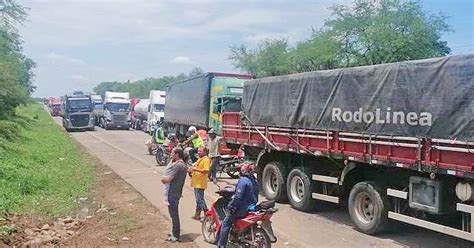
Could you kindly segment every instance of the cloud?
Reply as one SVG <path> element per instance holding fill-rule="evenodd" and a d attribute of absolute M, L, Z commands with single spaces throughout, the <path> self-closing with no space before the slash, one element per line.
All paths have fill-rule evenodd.
<path fill-rule="evenodd" d="M 91 84 L 94 82 L 92 82 L 86 77 L 83 75 L 77 74 L 75 75 L 71 75 L 71 77 L 70 78 L 76 83 L 80 83 L 78 84 L 85 85 Z"/>
<path fill-rule="evenodd" d="M 52 52 L 45 56 L 48 60 L 59 63 L 66 63 L 74 65 L 86 65 L 86 62 L 80 59 L 75 58 L 60 54 Z"/>
<path fill-rule="evenodd" d="M 188 57 L 184 56 L 178 56 L 174 58 L 170 61 L 172 64 L 183 65 L 195 65 L 196 63 Z"/>

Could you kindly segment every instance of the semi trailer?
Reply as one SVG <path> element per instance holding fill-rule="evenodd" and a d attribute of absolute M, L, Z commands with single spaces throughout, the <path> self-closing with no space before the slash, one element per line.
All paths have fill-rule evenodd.
<path fill-rule="evenodd" d="M 293 208 L 303 211 L 315 211 L 322 201 L 346 205 L 351 219 L 357 230 L 369 234 L 374 234 L 385 231 L 391 221 L 400 221 L 474 242 L 474 92 L 474 55 L 462 55 L 432 59 L 304 73 L 258 79 L 246 82 L 243 90 L 242 111 L 223 114 L 223 136 L 229 146 L 243 146 L 247 156 L 256 162 L 258 179 L 265 197 L 279 201 L 288 201 Z"/>

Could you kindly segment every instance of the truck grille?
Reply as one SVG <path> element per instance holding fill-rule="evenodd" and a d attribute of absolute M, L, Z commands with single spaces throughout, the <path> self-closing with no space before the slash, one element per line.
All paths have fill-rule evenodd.
<path fill-rule="evenodd" d="M 112 119 L 113 124 L 118 125 L 126 125 L 127 123 L 127 116 L 125 115 L 114 115 L 113 114 Z"/>
<path fill-rule="evenodd" d="M 71 115 L 70 118 L 71 122 L 74 127 L 81 127 L 88 126 L 89 122 L 89 115 L 87 114 L 80 114 L 76 115 Z"/>

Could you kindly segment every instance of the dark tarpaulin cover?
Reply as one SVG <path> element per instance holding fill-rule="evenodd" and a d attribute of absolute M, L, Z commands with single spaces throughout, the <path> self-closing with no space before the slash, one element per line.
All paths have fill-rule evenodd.
<path fill-rule="evenodd" d="M 369 134 L 426 137 L 472 141 L 474 132 L 474 54 L 388 64 L 312 72 L 252 80 L 245 83 L 242 105 L 243 111 L 255 125 L 357 132 Z"/>
<path fill-rule="evenodd" d="M 210 88 L 210 80 L 211 74 L 205 74 L 191 78 L 169 85 L 166 94 L 164 118 L 165 122 L 186 125 L 193 125 L 199 127 L 207 127 L 208 123 Z"/>

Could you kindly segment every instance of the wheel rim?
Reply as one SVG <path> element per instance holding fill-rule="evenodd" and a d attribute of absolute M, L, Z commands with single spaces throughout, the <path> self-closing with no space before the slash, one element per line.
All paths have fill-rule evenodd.
<path fill-rule="evenodd" d="M 208 216 L 204 219 L 202 229 L 203 235 L 206 241 L 213 242 L 217 239 L 216 234 L 216 226 L 212 217 Z"/>
<path fill-rule="evenodd" d="M 266 248 L 268 243 L 269 242 L 264 234 L 260 232 L 257 232 L 255 235 L 255 246 L 253 247 L 260 248 Z"/>
<path fill-rule="evenodd" d="M 375 217 L 376 211 L 375 205 L 372 198 L 366 193 L 360 193 L 357 197 L 355 203 L 355 212 L 358 219 L 365 224 L 369 224 L 373 221 Z"/>
<path fill-rule="evenodd" d="M 277 192 L 279 185 L 278 186 L 278 181 L 276 173 L 272 170 L 268 170 L 265 175 L 265 187 L 267 192 L 271 194 L 275 194 Z"/>
<path fill-rule="evenodd" d="M 165 160 L 164 162 L 165 158 L 163 152 L 161 149 L 157 149 L 156 154 L 156 159 L 159 164 L 164 164 Z"/>
<path fill-rule="evenodd" d="M 301 177 L 297 176 L 296 176 L 292 178 L 290 182 L 290 190 L 291 198 L 296 202 L 301 202 L 304 198 L 305 192 L 305 188 L 304 183 Z"/>

